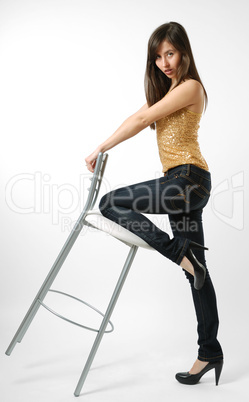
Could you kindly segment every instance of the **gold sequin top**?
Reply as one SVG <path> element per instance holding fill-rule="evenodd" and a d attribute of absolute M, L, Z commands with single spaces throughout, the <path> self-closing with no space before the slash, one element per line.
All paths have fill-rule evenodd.
<path fill-rule="evenodd" d="M 186 108 L 183 108 L 161 119 L 156 122 L 157 138 L 160 159 L 163 167 L 163 172 L 165 172 L 171 168 L 184 164 L 193 164 L 205 170 L 208 170 L 208 166 L 201 153 L 198 141 L 198 133 L 199 125 L 202 114 L 193 112 Z"/>

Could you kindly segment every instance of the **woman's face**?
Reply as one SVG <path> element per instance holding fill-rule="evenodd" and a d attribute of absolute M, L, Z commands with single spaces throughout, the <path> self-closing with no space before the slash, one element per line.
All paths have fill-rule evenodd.
<path fill-rule="evenodd" d="M 181 53 L 177 50 L 174 47 L 171 43 L 166 40 L 164 40 L 159 46 L 157 50 L 157 54 L 155 62 L 158 68 L 169 78 L 173 80 L 173 81 L 177 79 L 177 75 L 178 67 L 180 66 L 181 62 Z"/>

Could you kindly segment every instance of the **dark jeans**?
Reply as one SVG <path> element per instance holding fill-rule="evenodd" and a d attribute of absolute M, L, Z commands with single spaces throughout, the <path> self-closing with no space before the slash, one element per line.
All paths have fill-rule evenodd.
<path fill-rule="evenodd" d="M 101 213 L 106 217 L 129 230 L 141 238 L 163 255 L 179 265 L 185 254 L 191 240 L 204 245 L 204 239 L 202 221 L 202 212 L 209 199 L 211 188 L 211 178 L 210 173 L 193 165 L 186 164 L 170 169 L 163 177 L 117 189 L 103 196 L 99 205 Z M 198 340 L 199 348 L 198 359 L 204 361 L 215 361 L 223 357 L 222 350 L 217 338 L 218 326 L 219 325 L 215 292 L 208 270 L 203 288 L 198 291 L 193 287 L 194 277 L 184 270 L 186 276 L 190 283 L 198 324 Z M 167 214 L 169 219 L 174 237 L 170 239 L 169 235 L 160 229 L 142 214 Z M 194 250 L 194 254 L 201 263 L 206 266 L 204 251 L 200 250 Z"/>

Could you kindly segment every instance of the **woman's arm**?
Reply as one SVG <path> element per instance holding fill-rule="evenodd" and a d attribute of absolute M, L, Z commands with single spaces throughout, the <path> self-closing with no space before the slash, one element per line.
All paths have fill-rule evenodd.
<path fill-rule="evenodd" d="M 138 129 L 134 131 L 136 123 L 137 117 L 140 113 L 146 111 L 148 108 L 147 102 L 134 114 L 124 121 L 122 125 L 117 129 L 113 135 L 106 140 L 103 144 L 99 145 L 95 151 L 85 159 L 86 165 L 89 171 L 94 172 L 96 162 L 99 152 L 103 153 L 129 138 L 130 138 L 142 130 L 142 128 Z"/>
<path fill-rule="evenodd" d="M 122 142 L 134 136 L 154 122 L 180 109 L 194 104 L 200 101 L 202 95 L 203 97 L 203 90 L 201 84 L 194 80 L 188 80 L 174 89 L 158 102 L 150 107 L 146 104 L 134 114 L 124 121 L 118 129 L 90 155 L 85 160 L 89 171 L 93 172 L 98 154 L 100 152 L 105 152 Z"/>

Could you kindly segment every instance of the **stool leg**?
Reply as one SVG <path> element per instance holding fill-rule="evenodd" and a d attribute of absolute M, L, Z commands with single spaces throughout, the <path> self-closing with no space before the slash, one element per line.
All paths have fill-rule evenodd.
<path fill-rule="evenodd" d="M 132 264 L 137 251 L 138 247 L 133 245 L 130 250 L 125 263 L 123 269 L 119 278 L 106 312 L 99 330 L 91 350 L 86 363 L 83 370 L 74 393 L 75 396 L 79 396 L 82 388 L 87 376 L 95 356 L 103 336 L 106 328 L 110 319 L 123 286 L 129 271 Z"/>
<path fill-rule="evenodd" d="M 17 342 L 20 343 L 27 330 L 36 314 L 40 306 L 39 301 L 43 301 L 52 284 L 60 270 L 64 262 L 75 242 L 81 231 L 83 226 L 83 222 L 86 214 L 86 210 L 83 211 L 71 232 L 60 252 L 52 267 L 30 307 L 19 327 L 10 344 L 5 353 L 9 356 L 14 348 Z"/>

